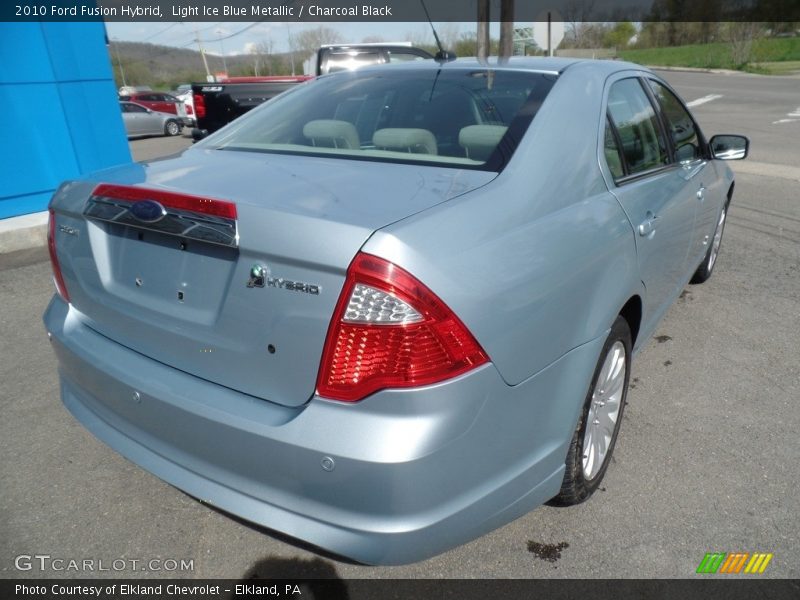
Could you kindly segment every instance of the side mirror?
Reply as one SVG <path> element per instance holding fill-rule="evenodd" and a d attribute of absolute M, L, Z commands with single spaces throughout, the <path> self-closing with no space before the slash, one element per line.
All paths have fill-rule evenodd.
<path fill-rule="evenodd" d="M 749 140 L 746 136 L 731 134 L 714 135 L 709 142 L 713 158 L 721 160 L 740 160 L 747 157 L 749 150 Z"/>

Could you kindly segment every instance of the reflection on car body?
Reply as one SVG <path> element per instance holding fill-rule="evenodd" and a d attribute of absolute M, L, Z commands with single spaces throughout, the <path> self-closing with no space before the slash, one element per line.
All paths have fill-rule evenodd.
<path fill-rule="evenodd" d="M 732 134 L 707 140 L 690 113 L 665 82 L 637 64 L 547 58 L 511 60 L 508 64 L 421 61 L 332 74 L 284 93 L 171 159 L 122 167 L 63 184 L 52 200 L 50 247 L 57 293 L 44 316 L 59 362 L 63 402 L 81 423 L 124 456 L 189 493 L 251 521 L 364 563 L 395 564 L 426 558 L 503 525 L 547 501 L 576 505 L 593 494 L 606 472 L 622 419 L 633 355 L 643 347 L 686 282 L 707 280 L 716 264 L 733 187 L 733 173 L 720 159 L 747 155 L 747 139 Z M 61 235 L 64 225 L 88 235 Z"/>

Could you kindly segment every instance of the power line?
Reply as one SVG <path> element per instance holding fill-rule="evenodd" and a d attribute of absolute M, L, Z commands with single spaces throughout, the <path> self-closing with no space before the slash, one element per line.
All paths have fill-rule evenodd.
<path fill-rule="evenodd" d="M 221 41 L 229 39 L 237 36 L 264 22 L 261 20 L 253 23 L 229 35 L 213 39 L 203 40 L 208 43 L 212 43 Z"/>
<path fill-rule="evenodd" d="M 225 22 L 218 22 L 210 26 L 198 29 L 197 31 L 200 32 L 206 31 L 211 29 L 220 25 Z"/>
<path fill-rule="evenodd" d="M 226 40 L 237 36 L 264 22 L 263 20 L 252 23 L 230 34 L 213 39 L 201 39 L 198 34 L 203 31 L 206 31 L 223 23 L 222 21 L 215 24 L 195 31 L 191 40 L 179 46 L 164 46 L 164 50 L 149 55 L 148 57 L 126 61 L 128 65 L 148 62 L 170 53 L 171 51 L 184 49 L 199 43 L 207 44 Z M 172 23 L 170 26 L 145 39 L 150 39 L 165 32 L 168 28 L 179 23 Z M 115 42 L 119 45 L 119 40 Z M 202 50 L 199 54 L 203 55 Z"/>
<path fill-rule="evenodd" d="M 225 22 L 218 22 L 209 26 L 195 30 L 199 33 L 209 30 L 223 24 Z M 180 46 L 175 47 L 188 47 L 196 42 L 196 36 L 193 36 L 187 43 Z"/>
<path fill-rule="evenodd" d="M 181 47 L 169 46 L 160 46 L 165 49 L 140 58 L 128 59 L 125 60 L 124 64 L 130 67 L 131 65 L 152 63 L 153 61 L 172 53 L 176 51 L 182 50 L 188 46 L 196 43 L 196 39 L 194 39 L 186 45 Z M 119 56 L 119 48 L 120 40 L 114 40 L 114 44 L 118 55 L 118 61 L 122 66 L 122 62 Z M 123 41 L 122 43 L 132 43 L 134 44 L 142 42 L 127 42 Z"/>
<path fill-rule="evenodd" d="M 165 28 L 141 40 L 143 42 L 145 42 L 158 36 L 164 33 L 173 27 L 179 24 L 181 24 L 177 22 L 169 24 L 166 28 Z"/>

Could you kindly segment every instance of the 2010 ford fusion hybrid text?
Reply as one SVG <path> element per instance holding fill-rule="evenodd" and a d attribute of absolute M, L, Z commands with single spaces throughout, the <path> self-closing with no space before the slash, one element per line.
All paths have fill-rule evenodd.
<path fill-rule="evenodd" d="M 264 104 L 172 159 L 113 168 L 62 184 L 50 204 L 49 244 L 57 292 L 43 317 L 59 362 L 62 402 L 84 426 L 119 453 L 183 491 L 246 519 L 365 564 L 398 564 L 430 557 L 519 517 L 544 502 L 578 504 L 594 493 L 605 473 L 619 431 L 633 357 L 687 282 L 707 280 L 714 267 L 735 182 L 724 160 L 746 157 L 748 139 L 728 134 L 706 139 L 684 104 L 663 80 L 644 68 L 629 63 L 537 58 L 490 64 L 467 60 L 388 65 L 319 77 Z"/>

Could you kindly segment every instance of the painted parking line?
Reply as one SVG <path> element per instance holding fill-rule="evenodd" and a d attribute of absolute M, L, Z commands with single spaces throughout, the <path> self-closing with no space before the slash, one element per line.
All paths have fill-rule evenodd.
<path fill-rule="evenodd" d="M 724 97 L 720 94 L 709 94 L 709 95 L 696 99 L 687 103 L 687 107 L 695 107 L 712 101 Z"/>
<path fill-rule="evenodd" d="M 787 118 L 783 118 L 775 121 L 771 124 L 779 124 L 793 122 L 800 120 L 800 106 L 793 111 L 786 114 Z"/>

